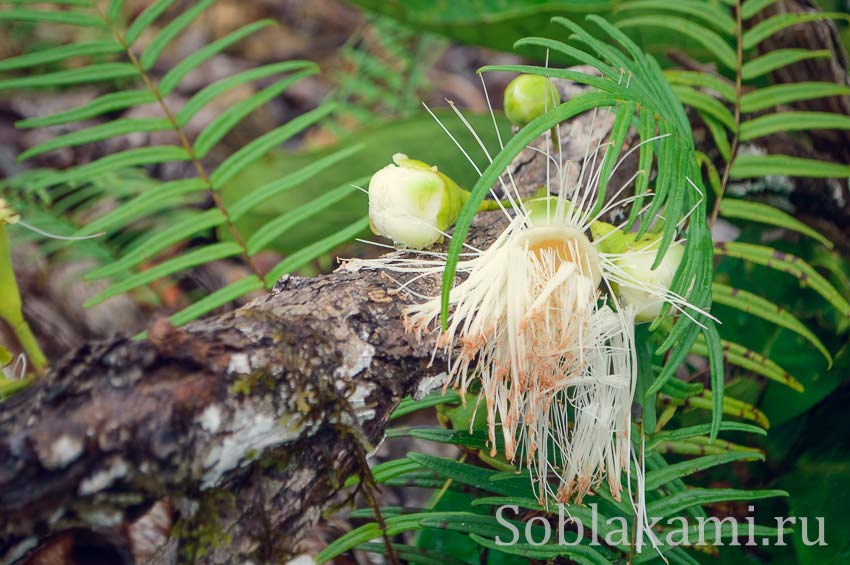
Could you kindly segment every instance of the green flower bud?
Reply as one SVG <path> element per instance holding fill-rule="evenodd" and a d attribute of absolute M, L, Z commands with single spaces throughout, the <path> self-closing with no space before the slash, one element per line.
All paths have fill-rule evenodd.
<path fill-rule="evenodd" d="M 630 284 L 617 285 L 615 289 L 622 304 L 636 308 L 636 319 L 642 321 L 651 321 L 659 315 L 664 302 L 662 294 L 668 292 L 673 278 L 681 263 L 684 253 L 684 245 L 676 243 L 671 244 L 658 267 L 652 270 L 661 236 L 656 234 L 647 234 L 637 240 L 633 234 L 623 232 L 612 225 L 599 221 L 591 225 L 591 232 L 600 249 L 606 253 L 619 254 L 614 263 L 626 274 Z"/>
<path fill-rule="evenodd" d="M 392 239 L 396 244 L 420 250 L 444 239 L 442 234 L 456 222 L 468 194 L 446 175 L 439 172 L 437 168 L 399 153 L 393 156 L 394 163 L 383 168 L 374 174 L 369 183 L 369 217 L 373 233 Z"/>
<path fill-rule="evenodd" d="M 504 111 L 510 121 L 517 127 L 522 127 L 553 108 L 560 104 L 560 96 L 556 87 L 548 78 L 537 75 L 524 74 L 515 78 L 507 87 L 504 94 Z"/>

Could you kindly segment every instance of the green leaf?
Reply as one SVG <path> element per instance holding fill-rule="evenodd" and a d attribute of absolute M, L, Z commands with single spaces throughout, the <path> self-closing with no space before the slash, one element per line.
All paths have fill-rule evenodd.
<path fill-rule="evenodd" d="M 139 61 L 142 68 L 147 71 L 151 69 L 165 49 L 175 37 L 181 33 L 205 11 L 216 0 L 199 0 L 193 7 L 183 12 L 160 30 L 153 40 L 146 48 Z M 129 30 L 127 42 L 131 42 Z"/>
<path fill-rule="evenodd" d="M 703 1 L 685 0 L 678 0 L 674 2 L 663 0 L 635 0 L 618 5 L 615 12 L 637 11 L 644 12 L 661 11 L 681 14 L 688 17 L 689 21 L 700 20 L 706 24 L 727 35 L 734 36 L 737 27 L 735 21 L 726 10 Z"/>
<path fill-rule="evenodd" d="M 274 284 L 281 276 L 299 268 L 321 255 L 352 239 L 357 235 L 363 232 L 369 225 L 369 218 L 360 219 L 337 232 L 297 251 L 279 263 L 266 275 L 265 280 L 268 285 Z"/>
<path fill-rule="evenodd" d="M 785 111 L 778 113 L 765 115 L 745 121 L 740 126 L 739 136 L 741 140 L 746 141 L 771 135 L 778 132 L 822 130 L 850 130 L 850 117 L 827 112 Z"/>
<path fill-rule="evenodd" d="M 275 24 L 275 20 L 266 19 L 248 24 L 209 44 L 194 52 L 168 71 L 158 84 L 160 94 L 164 97 L 171 93 L 188 73 L 212 57 L 234 44 L 264 28 Z"/>
<path fill-rule="evenodd" d="M 715 254 L 738 258 L 762 265 L 790 274 L 798 279 L 801 286 L 810 287 L 828 301 L 844 316 L 850 316 L 850 305 L 832 285 L 812 267 L 799 257 L 772 249 L 768 247 L 740 242 L 729 242 L 715 244 Z"/>
<path fill-rule="evenodd" d="M 831 368 L 832 362 L 832 357 L 821 341 L 801 322 L 791 313 L 766 299 L 744 290 L 729 287 L 715 282 L 712 287 L 714 301 L 756 316 L 778 325 L 796 333 L 806 339 L 820 351 Z"/>
<path fill-rule="evenodd" d="M 483 547 L 505 553 L 525 557 L 529 559 L 552 560 L 557 557 L 568 557 L 571 561 L 580 565 L 612 565 L 612 562 L 595 549 L 585 545 L 536 544 L 518 543 L 510 545 L 504 544 L 499 544 L 494 540 L 475 534 L 470 534 L 471 538 Z"/>
<path fill-rule="evenodd" d="M 247 242 L 248 254 L 253 255 L 266 248 L 267 245 L 301 222 L 322 212 L 327 208 L 337 203 L 356 189 L 350 184 L 346 184 L 327 192 L 305 205 L 298 207 L 268 223 L 255 232 Z"/>
<path fill-rule="evenodd" d="M 124 0 L 110 0 L 107 7 L 106 16 L 108 21 L 115 24 L 119 24 L 122 13 L 124 6 Z"/>
<path fill-rule="evenodd" d="M 124 41 L 127 46 L 133 46 L 136 41 L 153 22 L 172 5 L 177 1 L 175 0 L 158 0 L 147 7 L 132 23 L 124 36 Z"/>
<path fill-rule="evenodd" d="M 275 98 L 297 81 L 306 76 L 313 74 L 312 68 L 286 77 L 247 98 L 229 107 L 204 128 L 193 144 L 195 153 L 200 158 L 205 157 L 215 146 L 218 142 L 249 114 Z M 311 112 L 316 113 L 328 110 L 332 105 L 323 105 Z M 300 118 L 310 113 L 294 118 L 290 123 L 296 122 Z"/>
<path fill-rule="evenodd" d="M 728 101 L 733 103 L 736 99 L 735 84 L 722 77 L 704 72 L 686 71 L 674 69 L 664 71 L 665 78 L 673 85 L 677 85 L 706 88 L 715 92 Z"/>
<path fill-rule="evenodd" d="M 741 219 L 775 226 L 800 233 L 816 240 L 829 249 L 833 248 L 833 243 L 826 237 L 804 223 L 798 220 L 791 215 L 773 206 L 764 203 L 730 198 L 724 198 L 720 205 L 720 215 L 726 218 Z"/>
<path fill-rule="evenodd" d="M 846 14 L 835 12 L 808 12 L 804 13 L 780 13 L 758 23 L 748 30 L 743 33 L 743 48 L 747 50 L 755 48 L 760 42 L 774 34 L 786 28 L 796 25 L 823 19 L 849 19 Z"/>
<path fill-rule="evenodd" d="M 265 288 L 263 283 L 256 275 L 252 275 L 232 283 L 195 302 L 189 306 L 169 317 L 173 325 L 179 326 L 206 314 L 251 292 Z"/>
<path fill-rule="evenodd" d="M 842 164 L 812 159 L 801 158 L 787 155 L 738 155 L 729 174 L 733 179 L 760 178 L 770 175 L 785 175 L 795 177 L 822 178 L 850 178 L 850 166 Z"/>
<path fill-rule="evenodd" d="M 182 128 L 204 107 L 210 102 L 222 94 L 235 87 L 251 81 L 260 79 L 283 72 L 299 70 L 310 70 L 301 76 L 318 73 L 318 68 L 313 62 L 299 61 L 290 61 L 266 65 L 247 70 L 237 74 L 215 82 L 205 87 L 193 96 L 177 114 L 175 119 Z"/>
<path fill-rule="evenodd" d="M 698 42 L 711 52 L 722 65 L 729 69 L 733 70 L 737 68 L 737 56 L 735 50 L 718 34 L 697 23 L 677 17 L 664 15 L 651 15 L 647 16 L 640 16 L 619 20 L 616 25 L 621 28 L 637 28 L 644 29 L 650 27 L 658 27 L 678 32 Z"/>
<path fill-rule="evenodd" d="M 465 565 L 465 562 L 443 552 L 431 551 L 418 547 L 414 547 L 393 543 L 392 547 L 401 562 L 420 565 Z M 375 542 L 362 544 L 358 546 L 358 550 L 382 555 L 386 555 L 386 547 L 383 543 Z"/>
<path fill-rule="evenodd" d="M 458 392 L 453 390 L 449 390 L 444 394 L 441 392 L 433 393 L 420 400 L 415 400 L 411 398 L 406 398 L 401 401 L 393 412 L 390 418 L 392 420 L 422 409 L 444 404 L 457 404 L 461 402 L 461 398 Z"/>
<path fill-rule="evenodd" d="M 732 113 L 719 101 L 715 98 L 709 95 L 686 86 L 673 86 L 673 91 L 679 98 L 683 104 L 690 106 L 716 119 L 731 131 L 735 131 L 735 119 Z"/>
<path fill-rule="evenodd" d="M 143 118 L 139 119 L 127 118 L 121 118 L 72 132 L 68 134 L 56 137 L 31 148 L 20 155 L 18 160 L 22 161 L 44 153 L 67 147 L 72 147 L 125 135 L 136 133 L 162 131 L 171 129 L 171 124 L 167 118 Z"/>
<path fill-rule="evenodd" d="M 138 76 L 138 71 L 134 66 L 128 63 L 98 63 L 75 69 L 58 71 L 30 76 L 0 80 L 0 90 L 22 89 L 40 87 L 63 87 L 74 84 L 91 83 Z"/>
<path fill-rule="evenodd" d="M 769 6 L 776 2 L 776 0 L 745 0 L 741 6 L 741 15 L 743 20 L 748 20 L 756 15 Z"/>
<path fill-rule="evenodd" d="M 829 50 L 813 50 L 794 48 L 787 48 L 785 49 L 778 49 L 765 54 L 750 60 L 744 63 L 741 70 L 742 78 L 746 80 L 752 80 L 763 76 L 775 70 L 792 64 L 801 61 L 820 58 L 831 58 L 833 53 Z"/>
<path fill-rule="evenodd" d="M 356 154 L 363 148 L 359 145 L 353 145 L 317 159 L 310 164 L 290 174 L 265 184 L 247 194 L 228 206 L 231 218 L 234 222 L 262 203 L 283 193 L 299 186 L 323 171 Z M 351 188 L 351 184 L 358 185 L 368 181 L 370 177 L 361 177 L 343 185 Z M 302 207 L 310 204 L 306 203 Z"/>
<path fill-rule="evenodd" d="M 648 449 L 654 448 L 659 442 L 667 440 L 674 441 L 708 435 L 711 430 L 711 424 L 699 424 L 701 425 L 690 426 L 670 431 L 664 431 L 654 434 L 651 438 L 647 440 L 646 447 Z M 749 433 L 763 436 L 767 436 L 767 431 L 760 427 L 745 423 L 729 421 L 723 421 L 720 427 L 720 431 L 733 431 Z"/>
<path fill-rule="evenodd" d="M 39 128 L 81 121 L 99 116 L 105 113 L 120 110 L 131 107 L 155 102 L 156 98 L 153 93 L 147 90 L 141 91 L 131 91 L 110 93 L 99 97 L 79 107 L 47 116 L 22 120 L 15 123 L 17 128 Z"/>
<path fill-rule="evenodd" d="M 703 334 L 709 361 L 713 405 L 712 406 L 712 419 L 710 435 L 711 440 L 715 440 L 721 428 L 725 388 L 725 370 L 722 356 L 721 341 L 716 326 L 713 321 L 707 321 Z"/>
<path fill-rule="evenodd" d="M 730 451 L 726 453 L 690 459 L 653 471 L 647 472 L 645 478 L 645 487 L 647 491 L 656 489 L 675 479 L 684 477 L 703 470 L 735 461 L 743 460 L 752 461 L 757 460 L 764 461 L 764 455 L 759 452 Z"/>
<path fill-rule="evenodd" d="M 198 214 L 193 214 L 159 231 L 155 232 L 138 245 L 126 253 L 117 261 L 94 270 L 87 274 L 85 278 L 89 280 L 113 276 L 125 271 L 153 257 L 161 251 L 175 244 L 185 241 L 190 237 L 199 232 L 210 229 L 227 221 L 219 209 L 214 208 Z"/>
<path fill-rule="evenodd" d="M 36 190 L 62 183 L 69 184 L 87 180 L 114 171 L 144 165 L 190 160 L 189 155 L 181 147 L 167 146 L 151 146 L 131 149 L 103 157 L 89 164 L 46 175 L 35 181 L 30 185 L 31 189 Z"/>
<path fill-rule="evenodd" d="M 206 183 L 198 177 L 167 182 L 157 186 L 140 194 L 123 204 L 90 222 L 80 229 L 75 235 L 80 236 L 85 236 L 104 231 L 108 232 L 124 227 L 129 223 L 143 216 L 151 216 L 167 206 L 173 206 L 175 201 L 181 196 L 201 191 L 207 189 Z"/>
<path fill-rule="evenodd" d="M 753 372 L 780 383 L 798 392 L 803 392 L 803 385 L 794 377 L 783 368 L 771 360 L 756 352 L 746 348 L 742 345 L 724 340 L 720 341 L 724 357 L 732 364 Z M 689 350 L 696 355 L 708 356 L 708 349 L 704 341 L 698 339 Z"/>
<path fill-rule="evenodd" d="M 83 305 L 87 308 L 96 305 L 112 297 L 129 291 L 159 279 L 185 270 L 193 267 L 240 254 L 242 251 L 238 244 L 227 242 L 208 245 L 180 255 L 174 258 L 165 261 L 112 285 Z"/>
<path fill-rule="evenodd" d="M 700 112 L 700 116 L 706 125 L 719 152 L 724 161 L 729 161 L 731 154 L 731 148 L 727 134 L 727 129 L 717 120 Z M 705 158 L 699 160 L 707 169 L 709 181 L 716 195 L 721 194 L 720 185 L 720 178 L 716 168 L 711 160 Z"/>
<path fill-rule="evenodd" d="M 824 82 L 795 82 L 768 86 L 746 93 L 741 97 L 741 112 L 752 113 L 790 103 L 817 99 L 825 97 L 850 95 L 850 87 L 840 84 Z"/>
<path fill-rule="evenodd" d="M 273 149 L 308 127 L 316 123 L 336 110 L 336 104 L 324 104 L 319 107 L 297 117 L 252 141 L 227 158 L 212 174 L 210 178 L 213 187 L 217 189 L 246 167 Z"/>
<path fill-rule="evenodd" d="M 42 10 L 23 8 L 5 8 L 0 11 L 0 21 L 6 20 L 27 22 L 42 23 L 64 24 L 85 27 L 105 27 L 105 22 L 95 14 L 68 10 Z"/>
<path fill-rule="evenodd" d="M 696 505 L 701 505 L 740 500 L 756 500 L 774 497 L 784 497 L 788 496 L 787 492 L 780 490 L 757 490 L 719 489 L 708 489 L 694 488 L 647 504 L 646 511 L 648 516 L 662 518 L 675 514 L 689 507 Z"/>
<path fill-rule="evenodd" d="M 91 42 L 84 42 L 44 49 L 15 57 L 0 60 L 0 71 L 5 71 L 28 68 L 62 61 L 72 57 L 104 55 L 123 51 L 120 45 L 112 41 L 95 41 Z"/>

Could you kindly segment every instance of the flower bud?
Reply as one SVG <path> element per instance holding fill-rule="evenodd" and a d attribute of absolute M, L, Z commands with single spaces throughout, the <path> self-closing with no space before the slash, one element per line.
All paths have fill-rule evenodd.
<path fill-rule="evenodd" d="M 504 94 L 504 111 L 511 123 L 518 127 L 522 127 L 556 106 L 560 103 L 560 96 L 556 87 L 548 78 L 537 75 L 524 74 L 515 78 L 507 87 Z"/>
<path fill-rule="evenodd" d="M 661 236 L 654 234 L 647 234 L 637 240 L 633 234 L 623 232 L 610 224 L 599 221 L 590 226 L 593 237 L 600 250 L 605 253 L 616 254 L 615 265 L 623 271 L 627 280 L 622 284 L 618 284 L 615 289 L 622 303 L 635 308 L 637 321 L 651 321 L 659 315 L 664 302 L 663 295 L 667 294 L 673 278 L 683 258 L 684 245 L 676 243 L 671 244 L 658 267 L 652 270 Z"/>
<path fill-rule="evenodd" d="M 663 303 L 662 296 L 659 296 L 659 291 L 668 291 L 673 278 L 682 260 L 684 252 L 684 246 L 674 242 L 668 249 L 658 267 L 652 271 L 652 266 L 655 260 L 657 245 L 631 250 L 618 259 L 617 265 L 637 282 L 653 287 L 655 296 L 647 289 L 642 289 L 638 284 L 630 285 L 620 285 L 619 290 L 620 297 L 623 303 L 636 308 L 636 319 L 643 321 L 651 321 L 660 314 Z"/>
<path fill-rule="evenodd" d="M 14 211 L 8 203 L 4 199 L 0 198 L 0 224 L 14 224 L 18 222 L 20 218 L 19 214 Z"/>
<path fill-rule="evenodd" d="M 372 176 L 369 186 L 369 217 L 373 233 L 392 239 L 396 244 L 420 250 L 442 240 L 442 233 L 455 223 L 468 194 L 437 168 L 399 153 L 393 156 L 394 163 L 383 168 Z"/>

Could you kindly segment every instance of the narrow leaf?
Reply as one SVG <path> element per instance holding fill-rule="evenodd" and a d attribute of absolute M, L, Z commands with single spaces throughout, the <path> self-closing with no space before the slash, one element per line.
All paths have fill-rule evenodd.
<path fill-rule="evenodd" d="M 163 131 L 171 128 L 170 122 L 165 118 L 144 118 L 140 119 L 125 118 L 113 120 L 73 132 L 68 134 L 56 137 L 33 147 L 24 152 L 18 158 L 22 161 L 44 153 L 67 147 L 72 147 L 125 135 L 136 133 Z"/>
<path fill-rule="evenodd" d="M 764 203 L 731 198 L 724 198 L 720 206 L 720 215 L 727 218 L 740 219 L 762 223 L 779 227 L 800 233 L 816 240 L 828 248 L 832 248 L 833 244 L 829 239 L 804 223 L 798 220 L 791 215 L 773 206 Z"/>
<path fill-rule="evenodd" d="M 677 513 L 691 506 L 741 500 L 755 500 L 774 497 L 783 497 L 788 496 L 787 492 L 780 490 L 748 490 L 726 489 L 707 489 L 695 488 L 647 504 L 646 511 L 648 516 L 663 518 Z"/>
<path fill-rule="evenodd" d="M 205 182 L 198 178 L 191 178 L 167 182 L 153 188 L 138 195 L 132 199 L 87 224 L 77 232 L 76 236 L 85 236 L 104 231 L 108 232 L 124 227 L 129 223 L 143 216 L 152 215 L 167 206 L 172 207 L 180 196 L 205 190 L 207 186 Z"/>
<path fill-rule="evenodd" d="M 0 71 L 5 71 L 28 68 L 62 61 L 72 57 L 105 55 L 123 51 L 122 47 L 114 41 L 95 41 L 79 43 L 44 49 L 15 57 L 0 60 Z"/>
<path fill-rule="evenodd" d="M 729 242 L 725 243 L 716 243 L 715 248 L 715 254 L 743 259 L 787 273 L 797 278 L 803 287 L 810 287 L 823 297 L 845 316 L 850 317 L 850 305 L 832 285 L 812 267 L 799 257 L 763 246 L 739 242 Z"/>
<path fill-rule="evenodd" d="M 128 29 L 124 37 L 125 44 L 132 47 L 136 41 L 149 26 L 167 9 L 177 1 L 175 0 L 158 0 L 147 7 L 133 22 Z"/>
<path fill-rule="evenodd" d="M 233 221 L 237 221 L 245 214 L 268 199 L 279 195 L 299 186 L 317 174 L 329 168 L 355 154 L 363 148 L 359 145 L 353 145 L 316 160 L 309 165 L 281 178 L 270 182 L 252 191 L 239 199 L 229 207 L 229 212 Z M 343 186 L 359 185 L 368 182 L 369 176 L 355 180 Z"/>
<path fill-rule="evenodd" d="M 236 244 L 229 242 L 208 245 L 183 254 L 163 262 L 112 285 L 96 296 L 85 303 L 84 307 L 88 308 L 101 303 L 111 297 L 119 295 L 162 278 L 185 270 L 190 268 L 240 254 L 242 249 Z"/>
<path fill-rule="evenodd" d="M 651 16 L 640 16 L 621 20 L 616 23 L 619 28 L 637 28 L 658 27 L 678 32 L 700 43 L 706 48 L 727 68 L 733 70 L 737 68 L 737 55 L 730 45 L 717 33 L 697 23 L 673 16 L 649 15 Z"/>
<path fill-rule="evenodd" d="M 270 64 L 250 69 L 210 84 L 194 95 L 178 113 L 175 119 L 181 127 L 185 126 L 203 107 L 222 94 L 240 85 L 276 74 L 289 71 L 301 70 L 305 71 L 304 76 L 318 73 L 318 68 L 313 62 L 299 61 L 289 61 L 287 62 Z"/>
<path fill-rule="evenodd" d="M 850 95 L 850 87 L 835 83 L 821 82 L 796 82 L 767 86 L 744 94 L 741 99 L 741 111 L 747 113 L 752 113 L 790 103 L 812 100 L 825 97 Z"/>
<path fill-rule="evenodd" d="M 287 123 L 253 140 L 226 159 L 213 173 L 209 179 L 216 190 L 246 167 L 273 149 L 308 127 L 313 125 L 333 112 L 337 107 L 333 104 L 324 104 L 291 120 Z"/>
<path fill-rule="evenodd" d="M 194 214 L 157 232 L 126 253 L 116 262 L 94 270 L 87 274 L 85 278 L 89 280 L 113 276 L 129 269 L 144 261 L 152 258 L 161 251 L 171 246 L 184 241 L 198 232 L 213 228 L 225 222 L 225 217 L 216 207 L 199 214 Z"/>
<path fill-rule="evenodd" d="M 262 289 L 264 286 L 262 281 L 254 275 L 252 275 L 228 285 L 197 301 L 168 318 L 174 326 L 179 326 L 189 322 L 239 298 L 251 292 Z"/>
<path fill-rule="evenodd" d="M 786 155 L 775 155 L 740 155 L 736 158 L 730 173 L 731 177 L 735 179 L 756 178 L 761 178 L 768 175 L 785 175 L 795 177 L 822 178 L 850 178 L 850 166 L 842 164 L 819 160 L 802 158 Z"/>
<path fill-rule="evenodd" d="M 823 19 L 848 19 L 848 15 L 837 12 L 807 12 L 805 13 L 780 13 L 760 22 L 748 30 L 743 35 L 743 48 L 747 50 L 754 48 L 763 40 L 780 31 L 789 27 Z"/>
<path fill-rule="evenodd" d="M 110 93 L 99 97 L 79 107 L 47 116 L 22 120 L 15 123 L 17 128 L 37 128 L 64 124 L 81 121 L 99 116 L 106 113 L 154 102 L 156 101 L 154 94 L 147 90 L 142 91 L 131 91 Z"/>
<path fill-rule="evenodd" d="M 321 255 L 330 251 L 342 244 L 349 241 L 362 232 L 368 227 L 369 221 L 368 217 L 359 220 L 333 234 L 297 251 L 276 265 L 265 278 L 266 284 L 271 286 L 282 276 L 299 268 Z"/>
<path fill-rule="evenodd" d="M 261 29 L 275 24 L 274 20 L 266 19 L 248 24 L 209 44 L 194 52 L 168 71 L 159 83 L 158 87 L 162 96 L 166 96 L 171 93 L 184 77 L 192 70 L 222 51 Z"/>
<path fill-rule="evenodd" d="M 741 140 L 746 141 L 771 135 L 778 132 L 824 130 L 850 130 L 850 117 L 827 112 L 786 111 L 773 114 L 769 114 L 748 120 L 741 123 L 739 135 Z"/>
<path fill-rule="evenodd" d="M 179 15 L 163 28 L 159 32 L 147 47 L 139 60 L 141 67 L 145 70 L 150 70 L 156 62 L 164 50 L 174 38 L 184 31 L 189 25 L 197 19 L 199 15 L 215 2 L 215 0 L 199 0 L 194 6 Z"/>
<path fill-rule="evenodd" d="M 812 50 L 796 48 L 788 48 L 784 49 L 778 49 L 765 54 L 750 60 L 744 63 L 741 70 L 742 78 L 746 80 L 752 80 L 763 76 L 777 69 L 805 60 L 821 58 L 831 58 L 833 53 L 829 50 Z"/>
<path fill-rule="evenodd" d="M 647 491 L 656 489 L 675 479 L 680 478 L 720 465 L 741 460 L 764 460 L 764 455 L 759 452 L 731 452 L 686 460 L 654 471 L 647 472 L 645 478 L 645 487 Z"/>
<path fill-rule="evenodd" d="M 129 77 L 138 76 L 138 71 L 134 66 L 128 63 L 99 63 L 75 69 L 58 71 L 30 76 L 0 80 L 0 91 L 5 90 L 44 87 L 63 87 L 74 84 L 87 83 L 93 83 Z"/>

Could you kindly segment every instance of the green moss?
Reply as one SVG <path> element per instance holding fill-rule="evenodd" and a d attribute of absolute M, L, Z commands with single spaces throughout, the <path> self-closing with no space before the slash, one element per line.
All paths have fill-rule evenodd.
<path fill-rule="evenodd" d="M 268 390 L 274 390 L 277 381 L 268 373 L 261 371 L 254 371 L 256 372 L 241 377 L 232 384 L 230 388 L 231 394 L 248 396 L 258 391 L 258 386 Z"/>
<path fill-rule="evenodd" d="M 236 497 L 230 492 L 223 489 L 213 489 L 203 493 L 198 502 L 200 506 L 193 516 L 179 519 L 172 529 L 172 535 L 177 537 L 180 541 L 180 562 L 192 563 L 208 555 L 210 551 L 222 545 L 232 543 L 232 536 L 220 525 L 220 516 L 226 512 L 236 508 Z"/>

